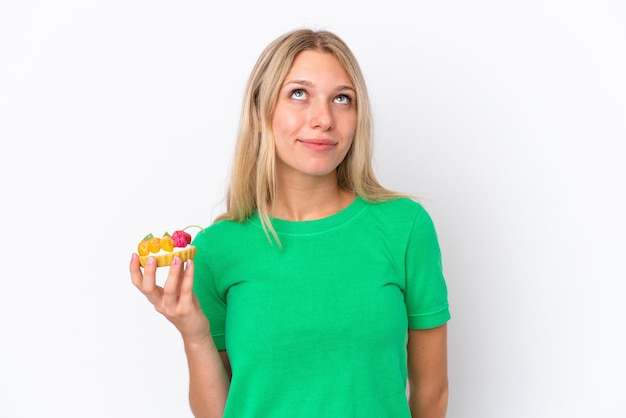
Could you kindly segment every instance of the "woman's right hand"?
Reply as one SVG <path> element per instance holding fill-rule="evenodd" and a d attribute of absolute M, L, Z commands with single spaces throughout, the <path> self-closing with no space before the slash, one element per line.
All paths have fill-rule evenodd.
<path fill-rule="evenodd" d="M 192 260 L 188 260 L 185 267 L 178 257 L 174 258 L 163 287 L 156 285 L 157 262 L 152 256 L 142 272 L 138 255 L 133 253 L 130 264 L 130 273 L 133 284 L 142 292 L 158 311 L 174 324 L 182 335 L 188 360 L 190 385 L 189 392 L 190 405 L 195 417 L 222 417 L 223 415 L 230 384 L 229 364 L 226 352 L 218 352 L 211 337 L 209 322 L 203 312 L 193 291 L 194 265 Z"/>
<path fill-rule="evenodd" d="M 138 255 L 133 253 L 130 264 L 130 273 L 132 282 L 147 298 L 159 313 L 163 314 L 166 318 L 176 326 L 185 341 L 201 341 L 211 336 L 209 322 L 201 309 L 198 301 L 192 289 L 194 273 L 194 265 L 192 260 L 188 260 L 185 266 L 178 256 L 174 258 L 163 287 L 156 285 L 156 278 L 157 264 L 155 258 L 150 257 L 142 271 Z"/>

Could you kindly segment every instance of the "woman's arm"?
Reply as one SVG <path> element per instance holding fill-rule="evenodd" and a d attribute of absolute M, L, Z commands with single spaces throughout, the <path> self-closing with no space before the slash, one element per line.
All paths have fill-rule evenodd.
<path fill-rule="evenodd" d="M 189 259 L 185 268 L 178 257 L 175 257 L 163 287 L 156 285 L 156 262 L 152 257 L 142 272 L 138 256 L 134 253 L 130 265 L 130 271 L 132 282 L 148 299 L 159 313 L 163 314 L 168 320 L 174 324 L 182 336 L 188 363 L 190 380 L 189 395 L 191 409 L 196 417 L 222 417 L 230 384 L 228 359 L 225 353 L 218 352 L 211 335 L 209 322 L 204 314 L 192 289 L 194 272 L 194 263 Z"/>
<path fill-rule="evenodd" d="M 202 342 L 192 342 L 184 341 L 189 370 L 189 400 L 191 409 L 195 417 L 222 417 L 230 383 L 229 366 L 226 351 L 217 351 L 211 336 L 209 336 L 210 341 Z"/>
<path fill-rule="evenodd" d="M 447 324 L 435 328 L 422 330 L 409 330 L 408 345 L 407 349 L 408 359 L 409 387 L 409 402 L 412 418 L 445 418 L 448 402 L 447 350 Z"/>

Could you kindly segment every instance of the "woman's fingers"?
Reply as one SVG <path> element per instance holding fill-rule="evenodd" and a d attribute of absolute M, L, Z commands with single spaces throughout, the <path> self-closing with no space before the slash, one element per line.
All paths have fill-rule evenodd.
<path fill-rule="evenodd" d="M 130 265 L 129 267 L 131 276 L 132 283 L 144 294 L 151 293 L 154 289 L 156 285 L 156 263 L 154 259 L 150 258 L 143 272 L 140 265 L 139 258 L 136 254 L 132 254 Z"/>
<path fill-rule="evenodd" d="M 163 301 L 165 310 L 170 315 L 185 315 L 194 309 L 193 289 L 192 291 L 193 284 L 194 266 L 192 260 L 188 260 L 185 265 L 178 257 L 175 257 L 171 267 L 166 281 L 164 285 L 164 294 Z"/>
<path fill-rule="evenodd" d="M 162 292 L 160 287 L 156 283 L 156 279 L 157 263 L 155 257 L 149 257 L 147 262 L 143 270 L 143 278 L 140 289 L 149 300 L 156 306 L 162 296 Z"/>
<path fill-rule="evenodd" d="M 142 271 L 138 256 L 133 254 L 129 268 L 133 284 L 144 294 L 158 312 L 164 315 L 169 321 L 173 323 L 183 336 L 191 336 L 196 339 L 198 335 L 204 337 L 208 334 L 209 324 L 202 312 L 193 292 L 193 285 L 194 265 L 192 260 L 188 260 L 186 265 L 176 256 L 169 269 L 166 280 L 162 287 L 156 284 L 157 261 L 151 256 Z"/>
<path fill-rule="evenodd" d="M 133 252 L 129 266 L 132 284 L 141 290 L 143 279 L 143 274 L 140 267 L 139 257 Z"/>
<path fill-rule="evenodd" d="M 176 312 L 176 307 L 178 303 L 179 289 L 180 278 L 182 274 L 182 263 L 179 257 L 175 256 L 169 270 L 167 278 L 163 288 L 163 301 L 164 307 L 168 313 L 172 313 Z"/>
<path fill-rule="evenodd" d="M 139 257 L 134 253 L 129 266 L 132 282 L 147 298 L 153 305 L 156 310 L 175 322 L 175 318 L 187 315 L 193 311 L 196 306 L 192 289 L 193 285 L 194 266 L 191 260 L 187 261 L 186 265 L 181 261 L 179 257 L 175 257 L 169 269 L 166 280 L 162 287 L 156 284 L 157 263 L 155 258 L 150 257 L 142 271 L 139 261 Z"/>
<path fill-rule="evenodd" d="M 156 285 L 156 277 L 157 263 L 155 258 L 149 257 L 148 261 L 142 271 L 139 260 L 139 257 L 134 253 L 131 258 L 130 266 L 129 266 L 132 282 L 148 299 L 158 310 L 160 308 L 162 295 L 162 289 Z"/>
<path fill-rule="evenodd" d="M 193 285 L 194 269 L 194 265 L 192 260 L 188 260 L 184 272 L 179 289 L 180 287 L 180 296 L 179 301 L 182 306 L 192 306 L 194 302 Z"/>

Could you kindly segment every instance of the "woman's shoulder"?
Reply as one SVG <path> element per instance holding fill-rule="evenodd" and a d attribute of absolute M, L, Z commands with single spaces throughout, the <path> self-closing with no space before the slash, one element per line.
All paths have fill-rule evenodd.
<path fill-rule="evenodd" d="M 398 214 L 415 215 L 421 212 L 426 212 L 424 207 L 417 199 L 410 197 L 402 196 L 380 201 L 369 202 L 371 207 L 375 210 Z"/>
<path fill-rule="evenodd" d="M 196 235 L 196 240 L 216 240 L 223 241 L 231 237 L 239 236 L 251 228 L 257 229 L 250 220 L 247 220 L 242 222 L 225 219 L 220 219 L 214 221 L 209 225 L 200 233 Z"/>
<path fill-rule="evenodd" d="M 414 227 L 418 226 L 425 227 L 430 227 L 433 222 L 431 215 L 420 201 L 415 198 L 402 196 L 378 202 L 374 202 L 370 203 L 370 210 L 372 214 L 383 221 L 395 224 L 410 224 Z"/>

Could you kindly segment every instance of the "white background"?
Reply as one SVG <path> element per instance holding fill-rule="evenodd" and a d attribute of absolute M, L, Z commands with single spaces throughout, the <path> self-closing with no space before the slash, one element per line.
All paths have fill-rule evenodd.
<path fill-rule="evenodd" d="M 626 6 L 620 0 L 442 1 L 321 1 L 302 3 L 273 0 L 258 2 L 158 1 L 0 0 L 0 175 L 2 199 L 0 257 L 0 417 L 187 417 L 187 371 L 180 336 L 131 284 L 126 266 L 138 240 L 150 231 L 157 234 L 191 224 L 208 225 L 221 209 L 245 79 L 262 48 L 279 34 L 300 26 L 333 30 L 347 41 L 361 62 L 370 90 L 376 120 L 376 170 L 385 186 L 418 195 L 436 223 L 443 252 L 453 318 L 449 325 L 450 418 L 623 417 L 626 410 L 623 384 L 626 380 L 623 297 L 626 255 L 624 142 L 626 135 Z"/>

